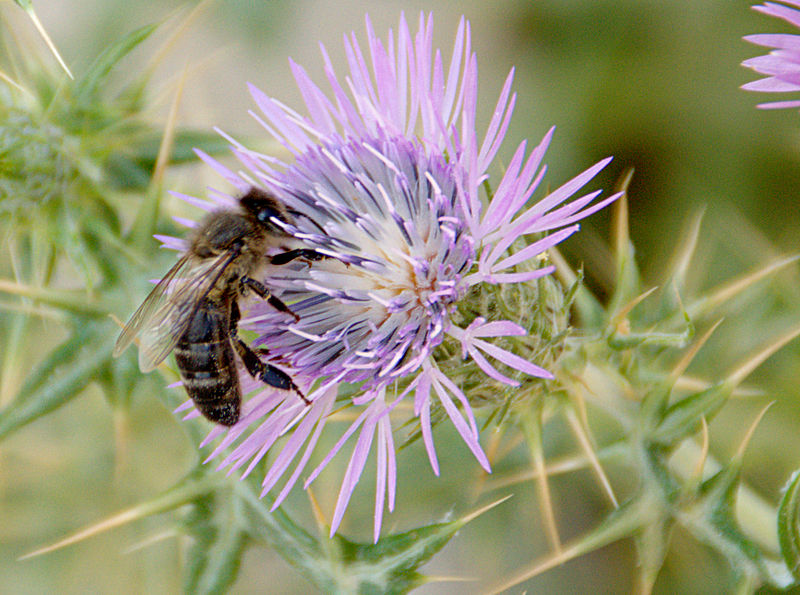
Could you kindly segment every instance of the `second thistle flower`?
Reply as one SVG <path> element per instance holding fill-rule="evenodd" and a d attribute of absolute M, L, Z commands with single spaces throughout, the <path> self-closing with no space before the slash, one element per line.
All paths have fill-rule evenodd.
<path fill-rule="evenodd" d="M 358 433 L 331 525 L 335 533 L 377 436 L 375 540 L 379 534 L 384 506 L 393 509 L 396 485 L 395 451 L 389 414 L 401 399 L 411 399 L 433 471 L 439 472 L 431 425 L 431 406 L 440 405 L 480 464 L 489 471 L 468 397 L 434 358 L 434 349 L 450 336 L 488 377 L 512 386 L 518 383 L 498 369 L 498 364 L 534 377 L 551 378 L 549 371 L 493 343 L 497 337 L 525 335 L 526 331 L 514 320 L 491 320 L 481 315 L 459 327 L 452 316 L 457 305 L 475 285 L 527 283 L 552 272 L 553 266 L 540 266 L 537 257 L 578 230 L 578 221 L 617 199 L 617 194 L 595 204 L 599 190 L 567 202 L 611 160 L 605 158 L 536 203 L 529 202 L 546 171 L 541 161 L 554 133 L 552 128 L 531 152 L 521 142 L 490 197 L 482 197 L 480 191 L 507 130 L 516 97 L 511 91 L 513 71 L 508 75 L 483 138 L 476 133 L 477 61 L 472 49 L 469 24 L 461 19 L 449 67 L 432 47 L 432 18 L 421 14 L 417 34 L 412 36 L 404 17 L 383 43 L 367 21 L 367 55 L 353 36 L 344 40 L 350 74 L 341 82 L 323 48 L 322 52 L 330 92 L 324 93 L 297 64 L 290 64 L 305 101 L 305 116 L 251 86 L 251 93 L 262 113 L 256 119 L 292 155 L 288 163 L 254 152 L 234 141 L 234 153 L 247 171 L 235 173 L 205 155 L 201 156 L 241 192 L 254 185 L 267 189 L 287 205 L 295 221 L 285 229 L 305 246 L 331 258 L 310 264 L 301 262 L 270 268 L 264 280 L 301 318 L 292 324 L 265 304 L 254 303 L 246 321 L 274 360 L 288 365 L 298 381 L 310 388 L 311 405 L 266 388 L 247 401 L 241 421 L 231 429 L 209 458 L 235 445 L 221 463 L 232 471 L 248 463 L 245 476 L 284 433 L 292 432 L 264 480 L 264 492 L 271 490 L 296 459 L 300 457 L 276 501 L 277 507 L 303 472 L 337 398 L 339 383 L 359 383 L 361 390 L 351 403 L 364 409 L 305 482 L 307 486 L 354 434 Z M 242 376 L 243 388 L 256 388 L 251 379 Z M 217 427 L 208 440 L 226 431 Z M 234 197 L 221 195 L 220 202 L 229 203 Z"/>

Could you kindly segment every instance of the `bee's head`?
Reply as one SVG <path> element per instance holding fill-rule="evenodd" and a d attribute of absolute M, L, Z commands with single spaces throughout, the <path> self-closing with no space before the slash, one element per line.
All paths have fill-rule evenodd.
<path fill-rule="evenodd" d="M 271 233 L 276 233 L 282 235 L 286 233 L 280 226 L 275 223 L 275 219 L 286 223 L 291 223 L 291 218 L 287 211 L 286 207 L 272 195 L 260 188 L 253 186 L 239 200 L 241 206 L 247 214 L 254 218 L 257 223 L 262 226 Z"/>

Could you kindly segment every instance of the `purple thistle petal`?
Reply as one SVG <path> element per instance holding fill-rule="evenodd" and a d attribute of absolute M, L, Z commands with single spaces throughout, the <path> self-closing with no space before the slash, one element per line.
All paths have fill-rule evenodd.
<path fill-rule="evenodd" d="M 742 37 L 745 41 L 765 47 L 778 48 L 782 49 L 795 50 L 800 46 L 800 35 L 790 34 L 755 34 Z"/>
<path fill-rule="evenodd" d="M 479 170 L 486 170 L 493 160 L 502 143 L 512 116 L 517 94 L 511 94 L 511 87 L 516 69 L 512 68 L 507 76 L 487 131 L 477 159 L 477 166 Z"/>
<path fill-rule="evenodd" d="M 367 410 L 367 420 L 363 426 L 343 479 L 331 524 L 330 537 L 334 535 L 341 521 L 348 503 L 363 471 L 372 443 L 378 416 L 385 405 L 381 400 L 375 400 Z"/>
<path fill-rule="evenodd" d="M 767 77 L 741 86 L 742 90 L 773 93 L 795 92 L 800 91 L 800 35 L 782 34 L 758 34 L 743 37 L 747 42 L 774 49 L 767 55 L 746 60 L 741 64 Z M 762 5 L 753 6 L 753 9 L 766 15 L 779 18 L 800 29 L 800 10 L 776 3 L 768 2 Z M 764 103 L 757 106 L 763 109 L 775 109 L 794 108 L 800 106 L 800 100 Z M 793 0 L 784 0 L 784 4 L 800 7 L 799 3 Z"/>
<path fill-rule="evenodd" d="M 308 478 L 304 481 L 304 488 L 308 487 L 339 451 L 344 444 L 355 431 L 359 428 L 370 413 L 370 409 L 365 409 L 350 426 L 319 465 L 314 469 Z"/>
<path fill-rule="evenodd" d="M 503 270 L 521 263 L 527 260 L 534 258 L 542 253 L 570 236 L 579 229 L 579 225 L 573 225 L 564 229 L 558 231 L 528 246 L 505 259 L 493 265 L 491 271 L 495 272 Z"/>
<path fill-rule="evenodd" d="M 236 188 L 237 192 L 244 193 L 248 189 L 249 185 L 242 180 L 239 176 L 200 149 L 194 149 L 195 154 L 204 162 L 211 167 L 227 181 Z"/>
<path fill-rule="evenodd" d="M 800 90 L 800 85 L 784 81 L 773 77 L 762 79 L 745 84 L 740 87 L 744 90 L 762 92 L 792 92 Z"/>
<path fill-rule="evenodd" d="M 763 5 L 757 6 L 753 6 L 752 8 L 757 11 L 767 15 L 777 17 L 782 19 L 800 29 L 800 13 L 796 10 L 784 6 L 769 2 L 768 2 Z M 800 6 L 799 4 L 790 0 L 782 0 L 785 2 L 796 6 Z"/>
<path fill-rule="evenodd" d="M 211 211 L 220 207 L 212 202 L 194 197 L 186 194 L 175 191 L 169 191 L 169 194 L 191 205 L 206 211 Z"/>
<path fill-rule="evenodd" d="M 471 409 L 463 393 L 444 376 L 440 373 L 434 373 L 432 384 L 437 396 L 456 429 L 479 463 L 487 472 L 491 472 L 490 465 L 478 441 L 478 435 Z M 448 388 L 463 405 L 469 420 L 469 424 L 464 420 L 448 393 Z"/>
<path fill-rule="evenodd" d="M 161 243 L 163 248 L 180 251 L 181 252 L 185 251 L 188 247 L 188 243 L 186 240 L 175 238 L 171 236 L 167 236 L 156 234 L 153 237 Z"/>
<path fill-rule="evenodd" d="M 336 110 L 329 100 L 315 84 L 311 81 L 304 68 L 290 59 L 290 67 L 316 129 L 320 130 L 325 136 L 335 133 L 337 129 L 331 116 L 336 114 Z"/>
<path fill-rule="evenodd" d="M 551 379 L 555 377 L 548 371 L 512 353 L 485 341 L 478 339 L 474 339 L 471 343 L 474 347 L 478 348 L 505 364 L 529 375 L 542 378 Z"/>
<path fill-rule="evenodd" d="M 383 423 L 378 422 L 378 437 L 376 461 L 376 493 L 374 515 L 374 530 L 373 535 L 374 543 L 378 542 L 383 515 L 383 510 L 385 505 L 387 482 L 387 460 L 388 456 L 387 452 L 388 446 L 386 440 L 386 429 Z M 384 416 L 381 421 L 389 418 Z"/>
<path fill-rule="evenodd" d="M 775 109 L 796 108 L 800 108 L 800 100 L 795 100 L 793 101 L 773 102 L 757 104 L 756 108 L 763 109 Z"/>
<path fill-rule="evenodd" d="M 336 398 L 336 390 L 332 389 L 319 399 L 326 402 L 323 409 L 319 413 L 318 420 L 313 433 L 307 443 L 305 450 L 293 472 L 276 498 L 271 510 L 273 510 L 278 507 L 287 496 L 302 472 L 305 468 L 310 457 L 320 437 Z M 266 494 L 271 488 L 267 483 L 266 476 L 262 486 L 262 495 Z"/>
<path fill-rule="evenodd" d="M 556 270 L 556 266 L 549 266 L 534 271 L 526 272 L 503 274 L 496 274 L 469 276 L 464 280 L 470 283 L 477 282 L 484 282 L 494 284 L 510 284 L 528 282 L 548 275 L 552 273 Z"/>
<path fill-rule="evenodd" d="M 504 375 L 491 365 L 488 361 L 475 347 L 472 343 L 469 343 L 466 348 L 468 353 L 478 366 L 482 370 L 486 373 L 486 375 L 498 381 L 511 386 L 516 387 L 520 386 L 520 382 L 512 379 Z"/>

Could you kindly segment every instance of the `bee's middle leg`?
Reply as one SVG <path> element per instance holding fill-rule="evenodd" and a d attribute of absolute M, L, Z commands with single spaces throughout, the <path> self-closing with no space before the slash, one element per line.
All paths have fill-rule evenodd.
<path fill-rule="evenodd" d="M 271 306 L 277 310 L 288 314 L 294 317 L 297 322 L 301 318 L 294 312 L 281 300 L 275 296 L 260 282 L 244 275 L 240 280 L 241 289 L 243 294 L 245 289 L 250 289 L 260 297 L 268 302 Z"/>

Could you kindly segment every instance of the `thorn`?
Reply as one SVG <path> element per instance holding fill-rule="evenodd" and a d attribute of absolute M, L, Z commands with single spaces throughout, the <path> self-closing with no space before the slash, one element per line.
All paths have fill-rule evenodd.
<path fill-rule="evenodd" d="M 675 381 L 674 388 L 680 390 L 688 392 L 701 392 L 709 389 L 714 383 L 684 374 Z M 762 397 L 766 394 L 763 390 L 750 388 L 736 387 L 731 394 L 732 397 L 742 398 L 757 398 Z"/>
<path fill-rule="evenodd" d="M 542 521 L 545 529 L 547 540 L 552 550 L 556 552 L 561 552 L 561 542 L 555 517 L 543 452 L 543 447 L 541 437 L 541 423 L 540 410 L 528 414 L 524 422 L 526 438 L 538 480 L 536 484 L 541 506 Z"/>
<path fill-rule="evenodd" d="M 77 543 L 95 535 L 120 526 L 138 519 L 147 514 L 139 507 L 135 507 L 122 512 L 87 528 L 79 531 L 51 545 L 41 548 L 17 558 L 17 561 L 22 561 L 61 549 L 67 546 Z"/>
<path fill-rule="evenodd" d="M 634 172 L 634 168 L 628 167 L 622 175 L 615 185 L 615 193 L 622 192 L 622 196 L 615 202 L 613 209 L 613 224 L 615 243 L 615 250 L 618 261 L 622 259 L 623 255 L 627 253 L 630 242 L 629 223 L 629 213 L 627 195 L 627 191 L 632 179 Z"/>
<path fill-rule="evenodd" d="M 124 324 L 117 316 L 112 313 L 108 315 L 116 325 L 121 329 L 123 329 L 125 325 Z"/>
<path fill-rule="evenodd" d="M 325 518 L 324 514 L 313 492 L 312 488 L 309 485 L 306 489 L 316 524 L 320 535 L 327 535 L 329 526 L 330 526 L 328 522 Z"/>
<path fill-rule="evenodd" d="M 601 486 L 614 507 L 619 509 L 619 504 L 609 480 L 601 465 L 593 446 L 589 434 L 588 426 L 580 423 L 573 409 L 567 408 L 566 417 L 569 424 L 598 479 Z"/>
<path fill-rule="evenodd" d="M 211 4 L 214 0 L 204 0 L 193 9 L 189 13 L 175 29 L 173 33 L 166 39 L 158 50 L 154 54 L 145 70 L 150 71 L 155 70 L 156 66 L 164 59 L 164 57 L 171 49 L 185 32 L 189 30 L 190 25 L 201 15 L 203 10 Z"/>
<path fill-rule="evenodd" d="M 797 326 L 776 340 L 761 351 L 742 364 L 733 372 L 730 375 L 726 382 L 735 387 L 745 379 L 748 375 L 773 354 L 800 334 L 800 325 Z"/>
<path fill-rule="evenodd" d="M 578 278 L 576 273 L 572 269 L 556 247 L 552 247 L 547 250 L 547 255 L 556 267 L 556 275 L 564 286 L 568 287 L 572 286 Z"/>
<path fill-rule="evenodd" d="M 188 65 L 183 71 L 173 98 L 167 118 L 161 143 L 159 149 L 152 178 L 152 183 L 154 187 L 159 187 L 163 179 L 164 172 L 172 150 L 177 123 L 177 116 L 183 92 L 186 82 L 188 70 Z"/>
<path fill-rule="evenodd" d="M 735 456 L 738 459 L 742 458 L 747 447 L 757 427 L 768 410 L 776 401 L 771 401 L 764 406 L 758 414 L 746 433 L 738 450 Z"/>
<path fill-rule="evenodd" d="M 624 306 L 615 314 L 612 320 L 612 326 L 615 328 L 622 323 L 633 308 L 640 303 L 659 288 L 656 286 L 639 295 Z"/>
<path fill-rule="evenodd" d="M 585 469 L 591 466 L 591 462 L 585 454 L 578 454 L 562 458 L 557 461 L 551 462 L 546 466 L 545 473 L 551 477 Z M 508 476 L 492 481 L 487 482 L 486 490 L 494 490 L 508 487 L 526 481 L 538 479 L 537 473 L 531 469 L 523 472 Z M 598 460 L 613 458 L 623 459 L 630 454 L 623 443 L 616 443 L 602 449 L 598 454 Z"/>
<path fill-rule="evenodd" d="M 25 5 L 19 4 L 27 14 L 32 21 L 35 27 L 42 37 L 50 50 L 70 79 L 74 80 L 74 77 L 55 46 L 35 12 L 31 3 L 27 2 Z"/>
<path fill-rule="evenodd" d="M 488 592 L 489 595 L 496 595 L 524 581 L 528 580 L 579 556 L 583 553 L 582 549 L 578 544 L 559 552 L 551 557 L 544 559 L 543 561 L 529 569 L 513 577 L 506 582 L 498 586 L 491 588 Z"/>
<path fill-rule="evenodd" d="M 493 502 L 469 514 L 461 519 L 462 524 L 466 524 L 485 513 L 508 500 L 513 497 L 513 493 L 508 495 Z"/>
<path fill-rule="evenodd" d="M 691 346 L 683 357 L 675 367 L 670 375 L 670 383 L 674 385 L 686 370 L 693 359 L 723 320 L 723 318 L 721 318 L 712 325 L 713 326 Z"/>
<path fill-rule="evenodd" d="M 695 252 L 699 237 L 702 222 L 705 212 L 705 208 L 702 208 L 694 217 L 689 227 L 689 230 L 681 248 L 675 258 L 675 265 L 669 268 L 673 270 L 672 276 L 675 281 L 677 287 L 683 287 L 690 264 Z"/>
<path fill-rule="evenodd" d="M 703 471 L 708 457 L 710 445 L 709 427 L 705 416 L 704 414 L 701 418 L 702 448 L 695 470 L 695 476 L 698 480 L 702 480 Z"/>
<path fill-rule="evenodd" d="M 6 74 L 0 70 L 0 79 L 1 79 L 13 87 L 25 94 L 29 98 L 33 99 L 34 98 L 33 94 Z"/>
<path fill-rule="evenodd" d="M 710 311 L 714 308 L 731 299 L 743 291 L 769 275 L 795 262 L 800 258 L 800 254 L 796 254 L 776 261 L 754 272 L 742 276 L 726 284 L 704 297 L 698 299 L 687 309 L 690 317 L 695 318 L 705 312 Z"/>
<path fill-rule="evenodd" d="M 425 583 L 427 584 L 431 583 L 452 582 L 476 582 L 481 579 L 474 577 L 443 576 L 431 575 L 425 575 Z"/>
<path fill-rule="evenodd" d="M 168 539 L 174 538 L 180 535 L 175 529 L 170 529 L 157 533 L 122 550 L 122 553 L 128 555 L 144 549 L 149 546 L 159 543 Z"/>

